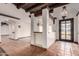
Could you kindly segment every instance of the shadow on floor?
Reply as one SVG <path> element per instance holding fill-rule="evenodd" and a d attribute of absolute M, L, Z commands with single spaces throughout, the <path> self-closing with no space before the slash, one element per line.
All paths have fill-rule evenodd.
<path fill-rule="evenodd" d="M 4 49 L 0 47 L 0 56 L 8 56 L 8 54 L 3 50 Z"/>

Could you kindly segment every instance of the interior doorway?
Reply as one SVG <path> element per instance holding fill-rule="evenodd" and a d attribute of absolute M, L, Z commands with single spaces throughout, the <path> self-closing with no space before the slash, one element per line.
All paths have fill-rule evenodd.
<path fill-rule="evenodd" d="M 69 41 L 73 42 L 74 40 L 74 23 L 73 18 L 69 18 L 71 19 L 67 19 L 59 20 L 59 40 L 65 41 Z"/>

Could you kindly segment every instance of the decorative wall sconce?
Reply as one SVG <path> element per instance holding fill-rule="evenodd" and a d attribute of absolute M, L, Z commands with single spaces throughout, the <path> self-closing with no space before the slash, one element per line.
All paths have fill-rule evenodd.
<path fill-rule="evenodd" d="M 37 23 L 37 27 L 38 26 L 41 24 Z"/>
<path fill-rule="evenodd" d="M 38 27 L 40 24 L 39 19 L 37 25 Z"/>
<path fill-rule="evenodd" d="M 55 19 L 56 21 L 57 17 L 53 17 L 53 24 L 55 24 Z"/>
<path fill-rule="evenodd" d="M 63 8 L 63 11 L 61 13 L 63 19 L 65 19 L 65 17 L 66 17 L 68 13 L 65 5 Z"/>
<path fill-rule="evenodd" d="M 55 19 L 56 21 L 57 17 L 55 17 L 50 14 L 49 15 L 53 22 L 54 25 L 55 23 Z"/>
<path fill-rule="evenodd" d="M 18 28 L 21 28 L 21 25 L 18 25 Z"/>

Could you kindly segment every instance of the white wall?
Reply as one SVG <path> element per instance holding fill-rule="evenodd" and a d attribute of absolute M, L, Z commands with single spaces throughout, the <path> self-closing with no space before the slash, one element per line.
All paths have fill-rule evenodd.
<path fill-rule="evenodd" d="M 45 10 L 44 8 L 42 12 L 43 22 L 43 43 L 45 48 L 49 48 L 55 41 L 56 40 L 55 37 L 55 32 L 52 31 L 53 27 L 52 29 L 53 25 L 53 21 L 50 19 L 49 15 L 49 11 L 46 7 Z"/>
<path fill-rule="evenodd" d="M 1 35 L 9 35 L 9 26 L 5 25 L 2 25 L 1 28 Z"/>
<path fill-rule="evenodd" d="M 42 32 L 43 31 L 42 24 L 43 24 L 42 19 L 43 21 L 42 16 L 37 16 L 39 17 L 35 17 L 34 22 L 34 32 Z M 39 26 L 37 25 L 39 22 Z"/>
<path fill-rule="evenodd" d="M 41 41 L 43 41 L 42 36 L 42 30 L 41 32 L 39 27 L 40 25 L 38 27 L 37 23 L 38 25 L 38 20 L 41 21 L 42 21 L 42 17 L 41 16 L 37 17 L 34 16 L 34 14 L 31 14 L 31 33 L 32 37 L 31 44 L 34 45 L 41 47 L 42 47 L 44 42 Z M 41 25 L 41 22 L 40 23 Z"/>
<path fill-rule="evenodd" d="M 31 21 L 29 17 L 29 13 L 28 12 L 26 16 L 25 14 L 25 17 L 19 21 L 17 23 L 17 28 L 18 26 L 19 25 L 22 27 L 18 28 L 17 29 L 17 36 L 20 37 L 24 37 L 31 36 Z"/>
<path fill-rule="evenodd" d="M 48 24 L 47 31 L 47 48 L 49 48 L 53 43 L 54 45 L 56 39 L 55 36 L 56 38 L 54 28 L 55 25 L 54 25 L 52 20 L 49 15 L 49 19 L 47 21 L 47 26 Z"/>
<path fill-rule="evenodd" d="M 31 27 L 32 25 L 32 30 L 31 28 L 32 32 L 32 41 L 31 41 L 33 45 L 39 46 L 45 48 L 49 48 L 55 41 L 56 40 L 55 36 L 55 32 L 54 29 L 55 31 L 53 24 L 54 26 L 52 19 L 50 19 L 49 15 L 49 11 L 46 7 L 46 9 L 43 9 L 42 12 L 42 16 L 35 17 L 34 14 L 31 15 L 32 23 Z M 34 34 L 34 32 L 40 32 L 39 29 L 38 25 L 37 27 L 38 21 L 39 19 L 40 24 L 42 27 L 41 33 L 38 33 Z M 35 35 L 35 36 L 34 37 L 34 35 Z M 36 36 L 38 37 L 35 37 Z"/>
<path fill-rule="evenodd" d="M 15 23 L 18 21 L 15 19 L 3 16 L 0 15 L 0 20 L 1 22 L 5 22 L 8 23 L 8 26 L 1 26 L 1 35 L 9 35 L 10 38 L 13 37 L 12 34 L 13 36 L 12 32 L 14 32 L 16 30 Z M 15 39 L 17 37 L 12 38 Z M 15 30 L 14 31 L 14 29 L 15 29 Z M 15 34 L 15 36 L 16 36 L 16 35 Z"/>
<path fill-rule="evenodd" d="M 17 32 L 16 34 L 17 38 L 24 37 L 31 36 L 31 21 L 29 17 L 29 14 L 31 13 L 27 12 L 26 12 L 22 9 L 17 9 L 15 5 L 11 4 L 7 4 L 9 3 L 5 4 L 0 4 L 0 13 L 2 13 L 6 14 L 20 18 L 20 20 L 16 21 L 16 19 L 12 19 L 7 17 L 7 18 L 4 17 L 2 16 L 1 15 L 0 20 L 4 20 L 4 19 L 5 18 L 5 20 L 11 20 L 15 21 L 17 26 L 18 27 L 18 25 L 21 25 L 21 27 L 22 28 L 17 28 Z"/>
<path fill-rule="evenodd" d="M 78 36 L 78 45 L 79 43 L 79 14 L 77 18 L 78 18 L 77 24 L 78 26 L 78 34 L 77 32 Z"/>
<path fill-rule="evenodd" d="M 76 16 L 77 13 L 79 9 L 78 5 L 79 5 L 78 3 L 70 3 L 72 4 L 67 4 L 66 6 L 67 8 L 68 14 L 66 18 L 66 19 L 69 18 L 74 18 L 74 41 L 77 42 L 78 40 L 78 36 L 77 31 L 78 33 L 77 27 L 78 29 L 77 24 L 77 20 L 78 20 Z M 59 20 L 62 20 L 61 11 L 62 13 L 62 8 L 64 6 L 59 7 L 54 9 L 54 13 L 51 14 L 55 17 L 57 17 L 56 26 L 56 39 L 59 39 Z"/>
<path fill-rule="evenodd" d="M 0 43 L 1 41 L 1 20 L 0 22 Z"/>
<path fill-rule="evenodd" d="M 12 35 L 10 34 L 14 31 L 13 30 L 9 28 L 9 26 L 13 24 L 15 19 L 9 18 L 10 17 L 0 16 L 0 21 L 2 22 L 6 22 L 10 25 L 6 26 L 6 25 L 1 26 L 1 35 Z M 12 20 L 13 20 L 13 21 L 12 22 Z M 16 21 L 15 20 L 15 22 L 16 22 Z M 11 26 L 11 27 L 12 27 L 13 26 Z"/>
<path fill-rule="evenodd" d="M 17 26 L 16 22 L 13 22 L 13 21 L 9 23 L 9 38 L 14 39 L 18 39 L 17 34 L 17 28 L 16 24 Z"/>
<path fill-rule="evenodd" d="M 43 24 L 42 19 L 43 21 L 42 16 L 35 17 L 34 14 L 31 14 L 31 29 L 32 33 L 31 31 L 32 37 L 31 44 L 34 45 L 41 47 L 45 46 L 42 44 L 46 42 L 43 42 L 44 39 L 41 38 L 43 38 L 42 33 L 43 32 L 42 27 L 43 27 L 42 22 Z M 39 21 L 39 26 L 37 25 L 38 23 Z"/>
<path fill-rule="evenodd" d="M 34 32 L 39 32 L 39 28 L 37 24 L 38 24 L 38 20 L 35 16 L 33 21 L 34 23 Z"/>
<path fill-rule="evenodd" d="M 35 44 L 34 33 L 34 21 L 35 19 L 34 14 L 31 14 L 31 37 L 32 41 L 31 39 L 31 44 L 34 45 Z"/>
<path fill-rule="evenodd" d="M 52 44 L 54 44 L 56 39 L 55 36 L 56 38 L 55 33 L 57 33 L 53 30 L 55 30 L 54 26 L 56 25 L 54 24 L 53 23 L 53 19 L 50 18 L 50 15 L 49 18 L 47 22 L 48 22 L 47 25 L 48 23 L 47 35 L 47 45 L 48 49 Z"/>

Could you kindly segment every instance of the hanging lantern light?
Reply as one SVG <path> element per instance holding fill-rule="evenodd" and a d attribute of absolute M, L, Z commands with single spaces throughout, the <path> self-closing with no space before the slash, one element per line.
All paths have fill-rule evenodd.
<path fill-rule="evenodd" d="M 62 18 L 65 18 L 66 17 L 68 13 L 65 5 L 63 8 L 62 14 L 61 12 Z"/>

